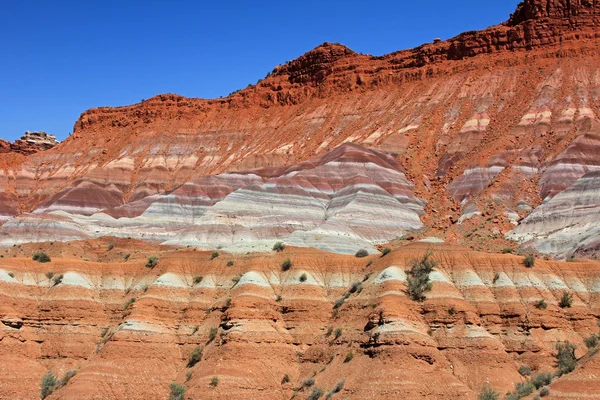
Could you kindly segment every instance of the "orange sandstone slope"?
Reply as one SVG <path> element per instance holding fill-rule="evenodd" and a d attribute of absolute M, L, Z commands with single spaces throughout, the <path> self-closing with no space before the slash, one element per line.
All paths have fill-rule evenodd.
<path fill-rule="evenodd" d="M 0 171 L 1 221 L 6 221 L 74 189 L 92 189 L 95 197 L 113 198 L 124 204 L 175 188 L 195 178 L 230 171 L 289 165 L 318 157 L 348 141 L 396 156 L 416 188 L 415 194 L 428 203 L 422 218 L 425 234 L 439 236 L 449 242 L 470 245 L 478 249 L 507 247 L 503 236 L 543 201 L 552 199 L 600 167 L 598 118 L 600 89 L 598 15 L 595 1 L 529 0 L 522 3 L 506 23 L 481 31 L 464 33 L 452 39 L 378 57 L 356 53 L 341 45 L 327 43 L 276 69 L 256 85 L 217 100 L 190 99 L 175 95 L 160 95 L 133 106 L 87 110 L 76 123 L 73 135 L 50 151 L 29 156 L 26 161 L 9 164 Z M 557 201 L 529 219 L 510 238 L 530 243 L 543 253 L 596 255 L 598 233 L 589 231 L 586 211 L 600 203 L 573 205 L 573 198 L 584 198 L 585 182 L 567 202 L 570 206 L 560 222 L 546 220 L 549 214 L 558 215 L 564 201 Z M 587 240 L 583 243 L 561 229 L 579 224 Z M 560 230 L 561 237 L 550 237 Z"/>
<path fill-rule="evenodd" d="M 519 374 L 519 366 L 529 366 L 535 374 L 556 371 L 555 344 L 567 340 L 575 344 L 579 361 L 574 372 L 552 380 L 549 399 L 595 398 L 600 392 L 598 355 L 588 351 L 582 340 L 598 332 L 600 263 L 562 263 L 538 260 L 533 270 L 523 267 L 521 256 L 478 253 L 446 245 L 415 244 L 395 248 L 389 255 L 360 258 L 289 247 L 281 253 L 238 255 L 223 253 L 212 259 L 211 253 L 182 249 L 152 248 L 140 242 L 114 239 L 102 241 L 45 244 L 39 247 L 52 256 L 52 262 L 42 264 L 15 255 L 39 248 L 28 245 L 3 251 L 0 278 L 0 398 L 38 399 L 40 378 L 49 370 L 61 377 L 69 371 L 77 371 L 74 377 L 53 392 L 49 399 L 167 399 L 171 382 L 185 384 L 189 399 L 304 399 L 317 389 L 341 399 L 475 399 L 485 384 L 504 394 L 527 379 Z M 433 284 L 422 304 L 406 296 L 406 271 L 414 258 L 422 256 L 429 248 L 439 264 L 430 276 Z M 573 295 L 572 307 L 559 308 L 559 301 L 565 289 Z M 147 254 L 159 255 L 158 265 L 152 269 L 144 267 Z M 281 263 L 289 258 L 293 268 L 282 272 Z M 200 352 L 196 364 L 188 360 L 197 347 Z M 535 307 L 543 299 L 548 308 Z"/>

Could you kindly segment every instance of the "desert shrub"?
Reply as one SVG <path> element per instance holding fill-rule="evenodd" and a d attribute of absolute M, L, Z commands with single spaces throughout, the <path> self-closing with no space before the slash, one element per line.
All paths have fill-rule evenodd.
<path fill-rule="evenodd" d="M 292 268 L 293 264 L 291 260 L 288 258 L 282 262 L 281 267 L 282 271 L 287 271 Z"/>
<path fill-rule="evenodd" d="M 274 244 L 272 250 L 276 252 L 280 252 L 284 250 L 286 246 L 284 243 L 279 241 Z"/>
<path fill-rule="evenodd" d="M 170 391 L 169 400 L 183 400 L 185 399 L 186 387 L 183 385 L 179 384 L 173 381 L 170 385 Z"/>
<path fill-rule="evenodd" d="M 513 249 L 511 248 L 503 248 L 501 252 L 503 253 L 501 254 L 509 254 L 513 253 Z"/>
<path fill-rule="evenodd" d="M 135 304 L 136 298 L 132 297 L 124 304 L 122 308 L 123 310 L 127 310 L 134 302 Z"/>
<path fill-rule="evenodd" d="M 494 284 L 500 279 L 500 275 L 499 272 L 497 272 L 494 274 L 493 281 L 492 283 Z"/>
<path fill-rule="evenodd" d="M 290 382 L 291 380 L 288 374 L 285 374 L 282 379 L 281 382 L 281 384 L 285 384 Z"/>
<path fill-rule="evenodd" d="M 127 261 L 128 261 L 129 257 L 130 259 L 131 254 L 129 253 L 128 253 L 124 255 L 124 260 Z"/>
<path fill-rule="evenodd" d="M 233 286 L 237 285 L 241 279 L 241 275 L 239 274 L 237 275 L 232 278 Z"/>
<path fill-rule="evenodd" d="M 145 267 L 148 268 L 152 269 L 158 265 L 159 259 L 157 256 L 153 255 L 148 257 Z"/>
<path fill-rule="evenodd" d="M 357 251 L 355 255 L 358 258 L 363 258 L 368 256 L 369 255 L 368 251 L 364 249 L 361 249 Z"/>
<path fill-rule="evenodd" d="M 40 384 L 40 388 L 41 390 L 40 395 L 42 400 L 43 400 L 47 397 L 57 388 L 58 384 L 57 378 L 55 374 L 49 371 L 42 377 Z"/>
<path fill-rule="evenodd" d="M 584 339 L 584 342 L 589 350 L 590 349 L 597 347 L 600 342 L 600 335 L 592 334 L 590 336 Z"/>
<path fill-rule="evenodd" d="M 219 257 L 220 253 L 217 251 L 213 251 L 211 255 L 210 260 L 214 260 L 215 258 Z"/>
<path fill-rule="evenodd" d="M 491 387 L 487 385 L 481 389 L 481 390 L 478 396 L 478 400 L 497 400 L 500 398 L 500 394 L 497 392 Z"/>
<path fill-rule="evenodd" d="M 392 251 L 391 248 L 387 247 L 386 247 L 382 250 L 381 257 L 387 256 L 385 255 L 389 254 Z"/>
<path fill-rule="evenodd" d="M 531 255 L 527 255 L 523 260 L 523 263 L 525 267 L 530 268 L 534 267 L 536 259 L 535 256 Z"/>
<path fill-rule="evenodd" d="M 226 267 L 232 267 L 234 265 L 234 261 L 233 260 L 229 260 L 226 265 L 228 266 Z"/>
<path fill-rule="evenodd" d="M 345 382 L 343 378 L 342 380 L 337 382 L 335 386 L 330 390 L 327 393 L 325 399 L 328 400 L 335 394 L 340 392 L 343 388 Z"/>
<path fill-rule="evenodd" d="M 557 352 L 555 356 L 556 356 L 558 364 L 558 370 L 559 374 L 566 374 L 571 372 L 575 369 L 577 361 L 575 354 L 576 347 L 568 341 L 566 342 L 557 344 L 556 347 Z"/>
<path fill-rule="evenodd" d="M 360 293 L 362 290 L 362 283 L 360 282 L 357 282 L 353 283 L 349 290 L 349 292 L 353 294 L 357 292 Z"/>
<path fill-rule="evenodd" d="M 576 260 L 575 256 L 571 255 L 573 256 L 571 256 L 565 260 L 567 261 L 565 262 L 575 262 Z"/>
<path fill-rule="evenodd" d="M 308 278 L 306 273 L 302 273 L 300 277 L 299 278 L 300 282 L 306 282 L 307 278 Z"/>
<path fill-rule="evenodd" d="M 334 332 L 334 339 L 336 339 L 336 340 L 340 338 L 343 332 L 342 328 L 336 328 Z"/>
<path fill-rule="evenodd" d="M 532 371 L 531 372 L 531 368 L 528 366 L 524 365 L 519 367 L 518 372 L 523 376 L 530 376 Z"/>
<path fill-rule="evenodd" d="M 323 390 L 321 388 L 315 387 L 317 388 L 313 388 L 310 394 L 307 398 L 307 400 L 317 400 L 321 398 L 323 394 Z"/>
<path fill-rule="evenodd" d="M 203 278 L 203 276 L 202 275 L 198 275 L 194 277 L 193 280 L 194 285 L 196 285 L 202 282 Z"/>
<path fill-rule="evenodd" d="M 59 274 L 53 277 L 53 284 L 54 286 L 58 285 L 63 282 L 62 281 L 64 277 L 63 274 Z"/>
<path fill-rule="evenodd" d="M 552 375 L 549 373 L 538 373 L 531 379 L 531 383 L 537 388 L 535 389 L 539 389 L 550 384 L 552 380 Z"/>
<path fill-rule="evenodd" d="M 65 386 L 70 380 L 72 378 L 76 375 L 77 371 L 75 370 L 68 370 L 62 377 L 60 380 L 59 385 L 61 387 Z"/>
<path fill-rule="evenodd" d="M 540 391 L 539 395 L 542 397 L 545 397 L 549 395 L 550 391 L 548 387 L 543 387 Z"/>
<path fill-rule="evenodd" d="M 202 357 L 202 349 L 198 346 L 196 346 L 191 353 L 188 358 L 187 368 L 191 368 L 195 366 L 197 363 L 201 361 Z"/>
<path fill-rule="evenodd" d="M 51 261 L 51 259 L 45 252 L 39 251 L 35 253 L 34 253 L 31 259 L 40 263 L 46 263 Z"/>
<path fill-rule="evenodd" d="M 314 378 L 310 378 L 302 382 L 302 387 L 306 388 L 311 387 L 313 386 L 315 382 Z"/>
<path fill-rule="evenodd" d="M 537 302 L 536 301 L 535 307 L 538 309 L 543 310 L 547 308 L 547 304 L 545 300 L 542 299 Z"/>
<path fill-rule="evenodd" d="M 333 328 L 330 326 L 329 325 L 325 334 L 325 337 L 329 337 L 332 333 L 333 332 Z"/>
<path fill-rule="evenodd" d="M 209 335 L 208 342 L 212 342 L 215 338 L 217 333 L 217 328 L 213 327 L 209 329 Z"/>
<path fill-rule="evenodd" d="M 563 291 L 561 298 L 559 302 L 559 307 L 564 308 L 569 308 L 572 306 L 573 296 L 572 294 L 567 291 Z"/>
<path fill-rule="evenodd" d="M 215 376 L 211 379 L 210 386 L 212 387 L 216 387 L 218 385 L 219 381 L 218 377 L 216 376 Z"/>
<path fill-rule="evenodd" d="M 107 247 L 107 251 L 108 251 L 112 250 L 115 246 L 115 245 L 111 243 L 111 245 L 110 243 Z"/>
<path fill-rule="evenodd" d="M 430 281 L 429 276 L 437 264 L 437 262 L 431 258 L 431 252 L 428 251 L 422 258 L 412 261 L 412 269 L 407 271 L 407 293 L 411 298 L 412 300 L 421 302 L 425 300 L 425 293 L 431 290 L 432 284 Z"/>
<path fill-rule="evenodd" d="M 354 355 L 352 350 L 348 350 L 348 352 L 346 354 L 344 361 L 344 363 L 348 363 L 349 362 L 353 359 Z"/>
<path fill-rule="evenodd" d="M 535 387 L 532 383 L 528 382 L 520 382 L 515 385 L 515 393 L 518 397 L 519 398 L 525 397 L 531 394 L 535 391 Z"/>
<path fill-rule="evenodd" d="M 11 278 L 15 278 L 13 277 L 15 276 L 13 272 L 9 272 L 8 274 Z"/>

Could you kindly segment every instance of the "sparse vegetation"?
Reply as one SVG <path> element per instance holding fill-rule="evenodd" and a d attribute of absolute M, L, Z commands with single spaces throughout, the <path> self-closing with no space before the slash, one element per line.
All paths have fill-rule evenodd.
<path fill-rule="evenodd" d="M 48 280 L 50 280 L 54 277 L 54 273 L 53 271 L 49 271 L 45 273 L 45 277 L 46 276 Z"/>
<path fill-rule="evenodd" d="M 8 276 L 12 278 L 14 278 L 14 276 L 15 276 L 13 272 L 8 272 Z"/>
<path fill-rule="evenodd" d="M 356 257 L 359 258 L 363 258 L 368 256 L 369 255 L 368 251 L 364 249 L 359 249 L 355 254 Z"/>
<path fill-rule="evenodd" d="M 213 341 L 216 337 L 218 331 L 217 328 L 213 327 L 209 329 L 209 336 L 208 341 L 209 343 Z"/>
<path fill-rule="evenodd" d="M 315 382 L 314 378 L 310 378 L 302 382 L 302 387 L 306 388 L 311 387 L 313 386 Z"/>
<path fill-rule="evenodd" d="M 531 368 L 529 366 L 523 365 L 524 366 L 520 366 L 518 370 L 519 374 L 520 374 L 523 376 L 530 376 L 532 371 L 531 372 Z"/>
<path fill-rule="evenodd" d="M 210 384 L 211 387 L 216 387 L 218 385 L 219 381 L 218 377 L 216 376 L 214 376 L 211 381 Z"/>
<path fill-rule="evenodd" d="M 352 350 L 348 350 L 348 352 L 346 354 L 344 361 L 344 363 L 348 363 L 349 362 L 353 359 L 354 355 Z"/>
<path fill-rule="evenodd" d="M 197 363 L 201 361 L 202 357 L 202 349 L 198 346 L 196 346 L 188 358 L 187 368 L 190 368 L 194 367 Z"/>
<path fill-rule="evenodd" d="M 153 255 L 148 257 L 145 267 L 151 269 L 155 268 L 158 264 L 159 263 L 159 259 L 157 256 Z"/>
<path fill-rule="evenodd" d="M 572 306 L 573 296 L 570 292 L 566 291 L 563 291 L 561 298 L 559 302 L 559 307 L 563 308 L 569 308 Z"/>
<path fill-rule="evenodd" d="M 362 290 L 363 289 L 362 284 L 361 282 L 354 282 L 348 291 L 352 294 L 356 293 L 360 293 Z"/>
<path fill-rule="evenodd" d="M 232 278 L 233 286 L 236 286 L 239 282 L 241 279 L 242 275 L 240 274 L 237 275 Z"/>
<path fill-rule="evenodd" d="M 547 305 L 548 306 L 545 300 L 541 299 L 542 300 L 537 301 L 535 305 L 536 308 L 542 310 L 543 310 L 547 309 Z"/>
<path fill-rule="evenodd" d="M 233 260 L 229 260 L 226 265 L 228 266 L 226 267 L 230 267 L 234 266 L 234 262 Z"/>
<path fill-rule="evenodd" d="M 503 248 L 501 252 L 503 253 L 501 254 L 511 254 L 513 253 L 513 249 L 511 248 Z"/>
<path fill-rule="evenodd" d="M 132 254 L 128 253 L 124 255 L 124 260 L 127 261 L 128 261 L 131 255 Z"/>
<path fill-rule="evenodd" d="M 302 273 L 300 277 L 299 276 L 299 281 L 302 282 L 306 282 L 308 277 L 306 273 Z"/>
<path fill-rule="evenodd" d="M 68 370 L 63 376 L 60 380 L 59 385 L 61 387 L 65 386 L 70 380 L 72 378 L 76 375 L 77 371 L 75 370 Z"/>
<path fill-rule="evenodd" d="M 431 290 L 432 284 L 430 281 L 429 276 L 437 265 L 436 261 L 432 259 L 432 255 L 429 250 L 422 258 L 412 261 L 412 269 L 407 271 L 407 293 L 412 300 L 421 302 L 426 300 L 425 293 Z"/>
<path fill-rule="evenodd" d="M 552 375 L 549 373 L 538 373 L 531 379 L 531 383 L 535 386 L 536 389 L 539 389 L 550 384 L 552 380 Z"/>
<path fill-rule="evenodd" d="M 540 397 L 545 397 L 549 395 L 550 391 L 548 387 L 543 387 L 542 389 L 541 387 L 540 394 L 539 392 Z"/>
<path fill-rule="evenodd" d="M 527 255 L 524 259 L 523 262 L 524 266 L 528 268 L 533 268 L 535 264 L 536 259 L 535 256 L 531 255 Z"/>
<path fill-rule="evenodd" d="M 169 400 L 183 400 L 185 399 L 186 387 L 183 385 L 179 384 L 173 381 L 170 385 L 170 391 Z"/>
<path fill-rule="evenodd" d="M 323 390 L 321 388 L 317 387 L 316 387 L 314 388 L 313 388 L 310 394 L 307 398 L 307 400 L 317 400 L 321 398 L 323 394 Z"/>
<path fill-rule="evenodd" d="M 381 255 L 381 257 L 383 257 L 387 255 L 392 252 L 391 248 L 387 247 L 386 247 L 382 250 Z"/>
<path fill-rule="evenodd" d="M 493 281 L 492 283 L 494 284 L 500 279 L 500 275 L 499 272 L 497 272 L 494 274 Z"/>
<path fill-rule="evenodd" d="M 286 259 L 282 262 L 281 267 L 282 271 L 287 271 L 291 269 L 293 265 L 292 261 L 288 258 L 289 259 Z"/>
<path fill-rule="evenodd" d="M 285 374 L 282 379 L 281 382 L 281 384 L 285 384 L 290 382 L 291 380 L 288 374 Z"/>
<path fill-rule="evenodd" d="M 193 278 L 193 284 L 196 285 L 202 282 L 203 278 L 203 276 L 202 275 L 198 275 Z"/>
<path fill-rule="evenodd" d="M 556 355 L 557 360 L 558 372 L 560 375 L 570 373 L 575 369 L 577 361 L 575 354 L 576 346 L 567 341 L 566 342 L 557 344 L 556 347 L 557 352 Z"/>
<path fill-rule="evenodd" d="M 519 398 L 525 397 L 531 394 L 535 391 L 535 387 L 532 383 L 528 382 L 520 382 L 515 385 L 515 393 L 518 397 Z"/>
<path fill-rule="evenodd" d="M 210 260 L 214 260 L 215 258 L 219 257 L 220 253 L 217 251 L 213 251 L 211 255 Z"/>
<path fill-rule="evenodd" d="M 276 252 L 280 252 L 284 250 L 286 247 L 286 245 L 282 242 L 278 241 L 280 242 L 276 242 L 273 247 L 272 250 Z"/>
<path fill-rule="evenodd" d="M 329 327 L 328 325 L 327 330 L 325 334 L 325 337 L 327 337 L 331 336 L 333 329 L 330 325 Z"/>
<path fill-rule="evenodd" d="M 41 399 L 43 400 L 51 394 L 57 388 L 58 384 L 57 378 L 55 374 L 49 371 L 42 377 L 40 384 L 41 394 Z"/>
<path fill-rule="evenodd" d="M 124 304 L 122 308 L 123 310 L 127 310 L 134 302 L 135 304 L 136 298 L 132 297 Z"/>
<path fill-rule="evenodd" d="M 500 396 L 501 395 L 497 392 L 491 387 L 487 385 L 486 384 L 481 390 L 478 396 L 478 400 L 499 400 Z"/>
<path fill-rule="evenodd" d="M 62 281 L 64 277 L 63 274 L 59 274 L 53 277 L 53 286 L 59 285 Z"/>
<path fill-rule="evenodd" d="M 328 400 L 335 394 L 340 392 L 343 388 L 345 382 L 343 378 L 342 380 L 337 382 L 337 383 L 332 389 L 327 392 L 325 399 Z"/>
<path fill-rule="evenodd" d="M 342 328 L 336 328 L 334 332 L 334 339 L 336 340 L 340 338 L 343 332 Z"/>
<path fill-rule="evenodd" d="M 584 344 L 585 342 L 587 349 L 592 349 L 596 347 L 600 344 L 600 334 L 591 334 L 590 336 L 584 339 Z"/>
<path fill-rule="evenodd" d="M 51 259 L 45 252 L 39 251 L 35 253 L 34 253 L 31 259 L 40 263 L 46 263 L 51 261 Z"/>
<path fill-rule="evenodd" d="M 107 247 L 107 251 L 108 251 L 112 250 L 115 246 L 113 243 L 110 243 Z"/>

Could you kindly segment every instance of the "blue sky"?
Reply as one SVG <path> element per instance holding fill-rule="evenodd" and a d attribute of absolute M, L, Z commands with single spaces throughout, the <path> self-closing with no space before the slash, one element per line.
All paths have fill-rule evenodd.
<path fill-rule="evenodd" d="M 161 93 L 177 93 L 185 96 L 211 98 L 223 96 L 257 81 L 278 65 L 294 58 L 324 42 L 339 42 L 358 52 L 379 55 L 420 45 L 437 37 L 446 39 L 467 30 L 476 30 L 505 21 L 516 8 L 518 0 L 402 1 L 305 0 L 301 1 L 222 1 L 85 0 L 2 0 L 0 7 L 0 137 L 10 140 L 20 137 L 25 130 L 43 130 L 64 139 L 81 113 L 90 107 L 127 105 Z"/>

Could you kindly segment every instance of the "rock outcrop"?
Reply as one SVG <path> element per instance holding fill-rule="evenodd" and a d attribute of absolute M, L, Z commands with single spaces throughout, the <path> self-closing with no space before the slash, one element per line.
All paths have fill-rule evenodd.
<path fill-rule="evenodd" d="M 24 136 L 12 143 L 0 139 L 0 154 L 4 153 L 13 152 L 26 155 L 33 154 L 37 152 L 51 149 L 59 143 L 56 139 L 54 135 L 48 134 L 44 132 L 34 132 L 26 131 Z"/>

